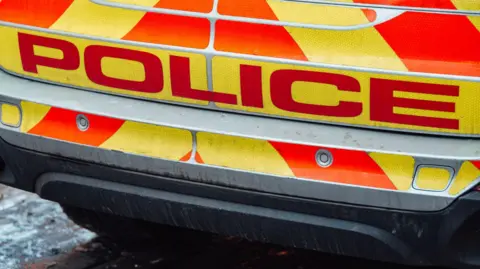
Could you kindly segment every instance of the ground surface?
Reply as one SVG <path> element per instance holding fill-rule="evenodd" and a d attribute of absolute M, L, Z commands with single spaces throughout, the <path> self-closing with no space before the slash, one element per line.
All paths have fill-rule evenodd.
<path fill-rule="evenodd" d="M 326 269 L 367 268 L 411 269 L 413 268 L 333 256 L 302 250 L 287 249 L 277 246 L 248 242 L 234 238 L 217 237 L 201 245 L 187 242 L 168 243 L 160 242 L 152 246 L 119 246 L 110 240 L 103 238 L 98 238 L 93 234 L 72 224 L 62 212 L 58 205 L 41 199 L 34 195 L 29 194 L 0 185 L 0 269 L 113 269 L 133 269 L 137 268 L 156 269 L 164 268 L 179 269 L 201 268 L 238 269 L 242 268 L 263 269 Z"/>

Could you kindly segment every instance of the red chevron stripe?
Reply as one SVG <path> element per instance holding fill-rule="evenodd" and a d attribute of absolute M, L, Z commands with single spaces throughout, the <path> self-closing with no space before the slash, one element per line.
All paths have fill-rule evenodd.
<path fill-rule="evenodd" d="M 472 164 L 479 169 L 480 169 L 480 161 L 471 161 Z"/>
<path fill-rule="evenodd" d="M 128 40 L 170 45 L 202 49 L 208 46 L 210 35 L 210 24 L 208 19 L 162 14 L 150 12 L 146 14 L 138 23 L 123 39 Z M 212 0 L 190 0 L 186 1 L 170 0 L 160 0 L 155 7 L 202 12 L 207 12 L 211 10 L 213 5 Z"/>
<path fill-rule="evenodd" d="M 376 26 L 374 26 L 401 59 L 410 71 L 471 76 L 480 76 L 480 49 L 478 49 L 480 42 L 480 33 L 465 16 L 414 12 L 406 12 L 398 17 Z M 455 6 L 449 1 L 421 1 L 425 3 L 434 2 L 429 7 L 441 7 L 447 9 L 455 9 Z M 358 3 L 367 3 L 372 2 L 369 0 L 354 0 Z M 403 4 L 408 3 L 413 1 L 404 1 Z"/>
<path fill-rule="evenodd" d="M 429 0 L 425 1 L 419 0 L 359 0 L 355 0 L 355 2 L 369 4 L 383 5 L 394 6 L 400 6 L 411 7 L 426 8 L 449 9 L 455 9 L 455 7 L 452 8 L 452 4 L 450 0 Z"/>
<path fill-rule="evenodd" d="M 287 143 L 269 142 L 279 153 L 285 160 L 296 177 L 320 180 L 341 183 L 387 189 L 396 189 L 396 187 L 384 172 L 372 158 L 366 152 L 360 151 L 354 151 L 330 148 L 328 149 L 332 154 L 334 160 L 332 165 L 326 168 L 320 167 L 316 161 L 316 153 L 320 148 L 312 146 L 289 144 Z"/>
<path fill-rule="evenodd" d="M 219 20 L 216 25 L 216 32 L 215 49 L 222 51 L 241 53 L 246 54 L 285 58 L 303 60 L 307 60 L 306 56 L 292 37 L 284 27 Z M 219 13 L 236 16 L 267 19 L 272 20 L 278 20 L 266 1 L 248 0 L 236 1 L 238 0 L 220 0 L 218 9 Z"/>
<path fill-rule="evenodd" d="M 74 0 L 2 0 L 0 3 L 0 20 L 15 23 L 39 27 L 46 28 L 50 27 L 68 8 Z"/>
<path fill-rule="evenodd" d="M 51 108 L 45 117 L 34 127 L 28 133 L 37 135 L 65 141 L 86 145 L 95 146 L 99 146 L 114 134 L 115 134 L 125 121 L 106 117 L 83 113 L 57 108 Z M 88 119 L 90 124 L 88 130 L 84 131 L 79 130 L 76 123 L 76 118 L 78 114 L 84 114 Z"/>

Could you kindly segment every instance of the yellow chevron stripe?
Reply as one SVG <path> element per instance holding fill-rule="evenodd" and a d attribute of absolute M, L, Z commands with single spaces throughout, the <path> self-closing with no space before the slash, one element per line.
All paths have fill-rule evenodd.
<path fill-rule="evenodd" d="M 456 195 L 460 193 L 462 191 L 474 181 L 478 179 L 480 176 L 480 170 L 475 167 L 471 162 L 465 161 L 462 165 L 456 177 L 449 190 L 449 194 L 452 195 Z"/>
<path fill-rule="evenodd" d="M 201 132 L 197 134 L 197 150 L 205 164 L 213 165 L 249 171 L 266 173 L 284 176 L 293 176 L 293 173 L 287 164 L 281 156 L 268 141 L 229 136 Z"/>
<path fill-rule="evenodd" d="M 414 172 L 414 158 L 410 156 L 397 155 L 380 153 L 369 153 L 370 157 L 377 163 L 389 178 L 398 190 L 404 191 L 409 190 L 412 184 Z"/>
<path fill-rule="evenodd" d="M 193 140 L 191 132 L 185 130 L 147 124 L 134 122 L 125 122 L 122 126 L 116 133 L 100 146 L 102 148 L 117 150 L 129 153 L 171 160 L 179 160 L 189 152 L 192 150 Z"/>
<path fill-rule="evenodd" d="M 67 10 L 50 28 L 52 29 L 78 33 L 110 38 L 121 38 L 127 34 L 140 20 L 146 13 L 138 11 L 107 7 L 95 4 L 88 0 L 75 0 Z M 143 5 L 154 6 L 159 0 L 143 0 Z M 127 1 L 126 0 L 121 2 L 135 4 L 135 0 Z"/>
<path fill-rule="evenodd" d="M 334 64 L 350 65 L 377 68 L 383 68 L 393 70 L 408 71 L 405 66 L 392 49 L 378 32 L 373 27 L 352 31 L 317 30 L 311 29 L 286 27 L 288 31 L 303 51 L 310 61 Z M 314 4 L 303 4 L 279 1 L 270 1 L 269 3 L 272 9 L 280 20 L 341 26 L 364 24 L 369 22 L 363 12 L 359 9 L 352 8 L 332 7 Z"/>
<path fill-rule="evenodd" d="M 35 103 L 34 103 L 23 101 L 21 102 L 22 116 L 22 120 L 20 128 L 21 132 L 26 133 L 39 123 L 46 115 L 50 109 L 52 107 L 44 105 Z"/>
<path fill-rule="evenodd" d="M 468 17 L 469 19 L 478 30 L 480 31 L 480 16 L 470 16 Z"/>
<path fill-rule="evenodd" d="M 457 9 L 462 10 L 466 10 L 479 11 L 480 9 L 480 1 L 473 0 L 469 1 L 463 0 L 452 0 L 452 2 L 456 7 Z M 478 30 L 480 31 L 480 16 L 468 16 L 469 19 Z"/>
<path fill-rule="evenodd" d="M 360 9 L 321 5 L 274 0 L 267 0 L 268 3 L 277 16 L 283 21 L 302 23 L 317 24 L 336 26 L 352 26 L 368 22 L 364 16 L 360 16 L 362 12 Z"/>

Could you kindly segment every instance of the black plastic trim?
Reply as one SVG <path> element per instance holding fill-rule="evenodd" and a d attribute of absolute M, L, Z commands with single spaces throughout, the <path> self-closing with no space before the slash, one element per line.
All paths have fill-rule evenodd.
<path fill-rule="evenodd" d="M 132 186 L 123 184 L 64 174 L 50 173 L 44 175 L 40 178 L 37 190 L 41 197 L 67 204 L 109 213 L 113 212 L 128 217 L 141 219 L 175 226 L 228 235 L 245 237 L 249 239 L 329 252 L 334 249 L 354 256 L 381 259 L 388 256 L 390 261 L 400 262 L 412 260 L 414 256 L 410 248 L 394 236 L 380 229 L 363 224 L 293 212 L 235 203 Z"/>

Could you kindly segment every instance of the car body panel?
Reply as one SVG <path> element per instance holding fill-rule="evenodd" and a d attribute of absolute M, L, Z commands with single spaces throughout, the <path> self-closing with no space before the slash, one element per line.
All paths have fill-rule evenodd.
<path fill-rule="evenodd" d="M 462 236 L 474 235 L 477 229 L 468 226 L 479 222 L 477 186 L 480 182 L 480 20 L 480 2 L 471 0 L 340 0 L 182 0 L 43 0 L 1 0 L 0 9 L 0 156 L 5 162 L 5 169 L 0 172 L 0 182 L 38 194 L 52 200 L 97 211 L 110 211 L 130 217 L 213 232 L 232 228 L 209 225 L 231 215 L 230 223 L 242 223 L 224 234 L 252 234 L 262 239 L 266 233 L 271 240 L 339 254 L 346 247 L 352 247 L 344 253 L 355 256 L 370 242 L 416 264 L 435 264 L 434 258 L 445 251 L 444 264 L 476 264 L 480 253 L 462 256 L 462 251 L 476 248 L 476 237 L 460 241 Z M 301 233 L 279 234 L 273 226 L 316 231 L 307 243 Z M 330 243 L 339 241 L 341 247 L 333 251 Z M 330 239 L 318 245 L 320 235 Z M 14 177 L 1 177 L 10 172 Z M 357 236 L 354 245 L 350 236 Z"/>
<path fill-rule="evenodd" d="M 336 144 L 332 128 L 322 131 L 323 126 L 311 123 L 292 122 L 267 118 L 259 119 L 253 116 L 230 114 L 185 107 L 154 103 L 84 91 L 69 92 L 69 88 L 34 82 L 6 74 L 0 74 L 5 86 L 0 89 L 2 113 L 5 104 L 17 107 L 19 115 L 13 115 L 15 110 L 10 109 L 0 115 L 1 123 L 21 117 L 21 124 L 1 124 L 2 138 L 9 143 L 20 147 L 82 160 L 146 172 L 213 184 L 301 197 L 399 209 L 426 211 L 442 210 L 477 183 L 480 174 L 478 156 L 464 159 L 450 155 L 449 147 L 471 149 L 477 143 L 473 140 L 461 140 L 450 138 L 453 143 L 445 143 L 445 138 L 430 138 L 416 141 L 411 139 L 417 135 L 400 134 L 396 137 L 391 134 L 365 130 L 354 131 L 344 126 L 343 140 Z M 449 168 L 451 172 L 446 188 L 439 188 L 434 178 L 425 184 L 415 184 L 414 180 L 419 168 L 424 166 Z M 395 142 L 383 149 L 374 147 L 345 147 L 351 140 L 353 145 L 373 140 Z M 318 161 L 318 153 L 327 151 L 333 160 L 330 166 L 322 166 Z M 426 155 L 428 144 L 448 157 L 440 158 Z M 78 126 L 80 114 L 88 121 L 88 128 L 84 130 Z M 323 133 L 331 140 L 319 139 L 327 144 L 318 143 L 312 135 Z M 401 152 L 392 146 L 405 149 L 404 145 L 411 145 L 419 151 Z M 369 137 L 361 132 L 371 133 Z"/>
<path fill-rule="evenodd" d="M 477 141 L 473 139 L 421 136 L 415 134 L 393 133 L 267 118 L 157 103 L 59 86 L 18 77 L 0 71 L 0 155 L 7 165 L 0 175 L 0 183 L 39 194 L 42 198 L 68 205 L 181 227 L 338 254 L 415 265 L 447 265 L 461 267 L 476 264 L 476 228 L 468 229 L 469 225 L 478 223 L 478 193 L 474 191 L 480 176 Z M 332 165 L 318 165 L 319 153 L 331 153 Z M 471 250 L 467 256 L 463 255 L 464 250 Z M 11 172 L 15 177 L 4 177 Z M 385 253 L 380 259 L 377 253 Z"/>
<path fill-rule="evenodd" d="M 253 1 L 210 1 L 145 1 L 141 3 L 130 1 L 84 0 L 66 1 L 54 8 L 45 9 L 54 4 L 44 3 L 41 8 L 22 1 L 5 0 L 0 5 L 0 30 L 5 38 L 1 65 L 7 70 L 21 75 L 76 87 L 132 97 L 197 106 L 210 109 L 351 126 L 434 134 L 473 136 L 480 134 L 477 117 L 480 112 L 475 102 L 479 93 L 480 53 L 477 48 L 480 41 L 478 25 L 478 4 L 468 1 L 404 1 L 354 2 L 344 6 L 339 2 Z M 467 14 L 449 12 L 453 10 L 471 12 Z M 379 6 L 364 8 L 365 3 Z M 42 15 L 35 15 L 38 9 L 42 10 Z"/>

